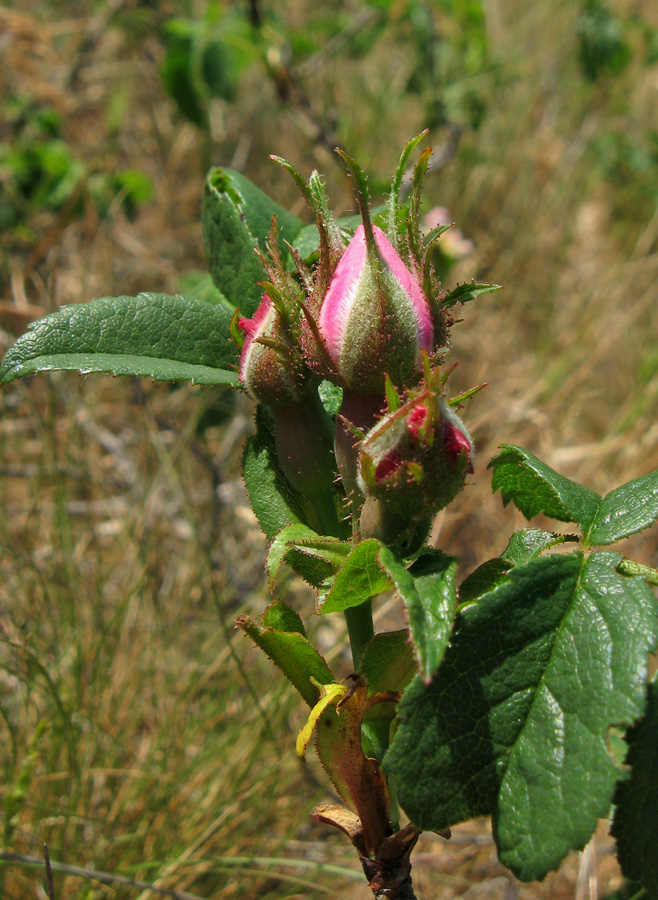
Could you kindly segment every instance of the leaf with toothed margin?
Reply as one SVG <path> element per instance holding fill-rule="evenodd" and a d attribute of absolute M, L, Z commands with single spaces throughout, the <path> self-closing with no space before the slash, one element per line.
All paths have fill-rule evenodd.
<path fill-rule="evenodd" d="M 594 519 L 601 499 L 598 494 L 556 472 L 528 451 L 517 446 L 502 444 L 498 455 L 491 460 L 488 468 L 493 468 L 492 491 L 500 490 L 504 505 L 512 501 L 528 519 L 541 512 L 560 521 L 578 523 L 585 531 Z"/>
<path fill-rule="evenodd" d="M 261 617 L 261 625 L 247 616 L 240 616 L 236 623 L 256 643 L 283 672 L 309 706 L 313 707 L 319 698 L 320 692 L 311 679 L 315 679 L 320 684 L 332 684 L 335 679 L 323 658 L 306 638 L 300 617 L 282 601 L 278 600 L 269 605 Z"/>
<path fill-rule="evenodd" d="M 656 599 L 641 578 L 627 578 L 617 573 L 619 554 L 599 552 L 588 557 L 578 553 L 537 558 L 511 570 L 508 580 L 458 614 L 451 644 L 433 681 L 428 686 L 417 676 L 405 692 L 397 710 L 401 723 L 384 761 L 385 772 L 394 777 L 401 804 L 416 827 L 438 831 L 474 816 L 493 814 L 495 837 L 501 859 L 521 880 L 542 879 L 570 850 L 581 848 L 589 839 L 599 817 L 607 814 L 621 770 L 612 757 L 607 744 L 609 729 L 636 721 L 644 709 L 647 656 L 658 640 L 658 612 Z"/>
<path fill-rule="evenodd" d="M 347 557 L 327 591 L 321 592 L 318 610 L 321 614 L 340 611 L 357 606 L 393 587 L 397 590 L 406 608 L 412 642 L 421 674 L 427 680 L 431 678 L 438 666 L 448 643 L 456 602 L 456 559 L 436 550 L 425 550 L 409 569 L 388 547 L 374 539 L 368 539 L 356 545 Z"/>
<path fill-rule="evenodd" d="M 269 550 L 266 565 L 271 588 L 278 577 L 282 563 L 294 553 L 298 560 L 300 555 L 308 560 L 308 566 L 302 574 L 311 584 L 318 587 L 337 570 L 344 561 L 352 547 L 352 543 L 344 542 L 335 537 L 319 535 L 310 528 L 302 524 L 292 524 L 281 530 L 276 536 Z"/>
<path fill-rule="evenodd" d="M 34 322 L 7 352 L 0 368 L 0 384 L 7 384 L 17 378 L 36 372 L 61 370 L 119 375 L 147 376 L 157 380 L 173 381 L 186 380 L 198 385 L 237 384 L 238 349 L 229 339 L 230 311 L 224 306 L 180 295 L 142 293 L 135 297 L 124 296 L 100 298 L 87 303 L 67 306 Z"/>
<path fill-rule="evenodd" d="M 526 450 L 512 445 L 501 445 L 499 454 L 490 462 L 489 467 L 493 468 L 492 490 L 500 490 L 505 505 L 512 501 L 527 518 L 543 513 L 560 521 L 575 522 L 582 528 L 584 545 L 605 546 L 648 528 L 658 520 L 658 470 L 624 484 L 610 492 L 603 498 L 589 489 L 559 474 Z"/>

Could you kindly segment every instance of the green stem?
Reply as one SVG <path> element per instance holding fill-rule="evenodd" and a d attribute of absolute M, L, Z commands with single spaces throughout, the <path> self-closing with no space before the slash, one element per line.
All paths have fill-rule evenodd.
<path fill-rule="evenodd" d="M 368 601 L 358 606 L 346 609 L 344 613 L 347 625 L 355 671 L 359 672 L 365 647 L 374 635 L 374 628 L 372 614 L 372 600 Z"/>

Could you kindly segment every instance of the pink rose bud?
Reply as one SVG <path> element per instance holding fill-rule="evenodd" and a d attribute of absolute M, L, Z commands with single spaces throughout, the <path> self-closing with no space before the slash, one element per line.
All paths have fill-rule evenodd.
<path fill-rule="evenodd" d="M 239 377 L 252 399 L 266 403 L 273 407 L 286 407 L 299 401 L 307 391 L 307 384 L 310 373 L 305 366 L 299 347 L 295 345 L 294 340 L 269 296 L 265 293 L 252 319 L 240 318 L 237 326 L 244 332 L 246 337 L 241 351 Z"/>
<path fill-rule="evenodd" d="M 397 519 L 402 523 L 422 520 L 446 506 L 463 487 L 467 472 L 472 472 L 473 445 L 465 426 L 439 393 L 431 387 L 420 391 L 400 408 L 386 414 L 366 435 L 359 447 L 357 483 L 360 490 L 367 499 L 374 498 L 387 507 L 395 508 Z"/>
<path fill-rule="evenodd" d="M 374 246 L 369 246 L 364 226 L 360 224 L 336 268 L 323 301 L 318 321 L 319 332 L 336 376 L 344 388 L 364 394 L 383 394 L 384 377 L 387 373 L 395 384 L 404 385 L 415 382 L 421 370 L 421 350 L 429 354 L 433 350 L 434 332 L 430 306 L 416 278 L 406 266 L 382 230 L 373 225 Z"/>

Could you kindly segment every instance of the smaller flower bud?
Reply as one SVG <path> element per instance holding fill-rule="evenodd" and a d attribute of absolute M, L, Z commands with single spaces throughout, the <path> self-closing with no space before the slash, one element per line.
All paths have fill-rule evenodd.
<path fill-rule="evenodd" d="M 417 280 L 404 263 L 381 229 L 373 225 L 369 242 L 366 229 L 360 224 L 337 266 L 322 304 L 318 321 L 319 332 L 336 376 L 343 387 L 364 394 L 383 394 L 385 374 L 396 384 L 403 385 L 415 382 L 421 370 L 421 351 L 432 352 L 434 336 L 430 306 Z"/>
<path fill-rule="evenodd" d="M 298 344 L 296 345 L 290 329 L 268 295 L 264 294 L 260 304 L 252 319 L 240 318 L 237 326 L 244 332 L 246 337 L 241 351 L 239 377 L 252 399 L 264 402 L 274 408 L 285 407 L 298 402 L 308 391 L 310 373 L 305 364 Z"/>
<path fill-rule="evenodd" d="M 384 506 L 378 514 L 386 526 L 387 535 L 402 522 L 408 532 L 410 523 L 422 521 L 447 505 L 463 487 L 467 472 L 472 472 L 473 444 L 465 426 L 437 390 L 431 387 L 419 392 L 406 403 L 383 417 L 366 435 L 359 447 L 357 482 L 366 499 L 374 498 Z"/>

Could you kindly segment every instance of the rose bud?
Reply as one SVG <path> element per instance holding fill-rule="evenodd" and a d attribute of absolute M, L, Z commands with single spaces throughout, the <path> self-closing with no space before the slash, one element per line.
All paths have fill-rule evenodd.
<path fill-rule="evenodd" d="M 397 385 L 408 385 L 417 381 L 421 370 L 421 350 L 431 354 L 434 336 L 430 306 L 417 280 L 403 262 L 383 231 L 376 226 L 370 226 L 371 239 L 364 226 L 360 224 L 335 270 L 320 310 L 318 325 L 320 335 L 338 381 L 346 389 L 360 394 L 383 396 L 385 374 Z"/>
<path fill-rule="evenodd" d="M 472 472 L 473 444 L 464 424 L 438 393 L 432 388 L 422 391 L 399 408 L 385 415 L 366 435 L 359 447 L 357 482 L 360 490 L 367 499 L 373 498 L 381 504 L 376 521 L 370 508 L 368 523 L 381 522 L 382 534 L 377 536 L 389 543 L 413 529 L 413 524 L 421 522 L 447 505 L 463 487 L 467 472 Z"/>

